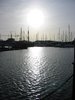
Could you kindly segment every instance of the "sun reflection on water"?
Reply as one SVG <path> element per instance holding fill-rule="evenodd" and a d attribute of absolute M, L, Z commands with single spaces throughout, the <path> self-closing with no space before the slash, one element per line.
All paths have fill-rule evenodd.
<path fill-rule="evenodd" d="M 42 52 L 43 49 L 40 47 L 32 47 L 34 48 L 30 48 L 28 49 L 28 53 L 27 66 L 27 72 L 26 69 L 24 75 L 26 78 L 26 83 L 29 90 L 30 91 L 32 92 L 26 92 L 30 95 L 35 95 L 32 97 L 36 97 L 39 98 L 37 97 L 41 94 L 39 94 L 41 90 L 41 84 L 40 86 L 41 78 L 41 72 L 40 74 L 41 66 L 41 62 L 42 56 L 41 58 Z"/>
<path fill-rule="evenodd" d="M 29 59 L 30 61 L 30 67 L 29 65 L 30 68 L 29 69 L 33 72 L 31 73 L 35 75 L 34 78 L 35 76 L 38 77 L 36 76 L 40 74 L 40 63 L 42 52 L 42 48 L 41 47 L 37 48 L 39 47 L 33 47 L 35 48 L 31 48 L 29 49 L 31 58 Z"/>

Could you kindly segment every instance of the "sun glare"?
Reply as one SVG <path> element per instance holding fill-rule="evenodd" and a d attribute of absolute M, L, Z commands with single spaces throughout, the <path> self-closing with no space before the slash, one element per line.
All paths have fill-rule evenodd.
<path fill-rule="evenodd" d="M 27 15 L 27 24 L 32 27 L 35 28 L 37 28 L 43 25 L 44 23 L 44 16 L 43 12 L 39 9 L 33 9 L 29 11 Z"/>

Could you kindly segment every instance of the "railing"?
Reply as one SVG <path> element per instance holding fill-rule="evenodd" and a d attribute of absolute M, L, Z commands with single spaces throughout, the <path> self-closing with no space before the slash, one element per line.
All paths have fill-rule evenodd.
<path fill-rule="evenodd" d="M 75 38 L 73 42 L 74 46 L 74 56 L 73 69 L 73 91 L 72 96 L 72 100 L 75 100 Z"/>

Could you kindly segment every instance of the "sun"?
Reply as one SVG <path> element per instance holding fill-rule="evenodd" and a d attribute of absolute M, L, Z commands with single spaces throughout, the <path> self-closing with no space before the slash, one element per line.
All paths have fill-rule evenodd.
<path fill-rule="evenodd" d="M 32 9 L 28 12 L 27 17 L 27 24 L 32 27 L 35 28 L 37 28 L 43 25 L 44 23 L 44 19 L 45 21 L 44 16 L 43 11 L 42 11 L 39 9 L 35 9 L 37 8 L 33 9 Z"/>

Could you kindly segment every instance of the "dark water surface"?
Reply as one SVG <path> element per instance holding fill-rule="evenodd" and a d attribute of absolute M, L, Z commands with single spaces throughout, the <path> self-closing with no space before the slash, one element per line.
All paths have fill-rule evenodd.
<path fill-rule="evenodd" d="M 47 48 L 37 47 L 32 47 L 34 48 L 29 48 L 26 50 L 20 50 L 12 51 L 0 52 L 0 100 L 41 100 L 39 99 L 46 100 L 63 100 L 68 99 L 66 100 L 71 100 L 72 92 L 72 78 L 69 78 L 72 76 L 73 72 L 73 67 L 72 63 L 74 59 L 73 58 L 74 54 L 73 52 L 73 48 L 50 48 L 52 47 Z"/>

